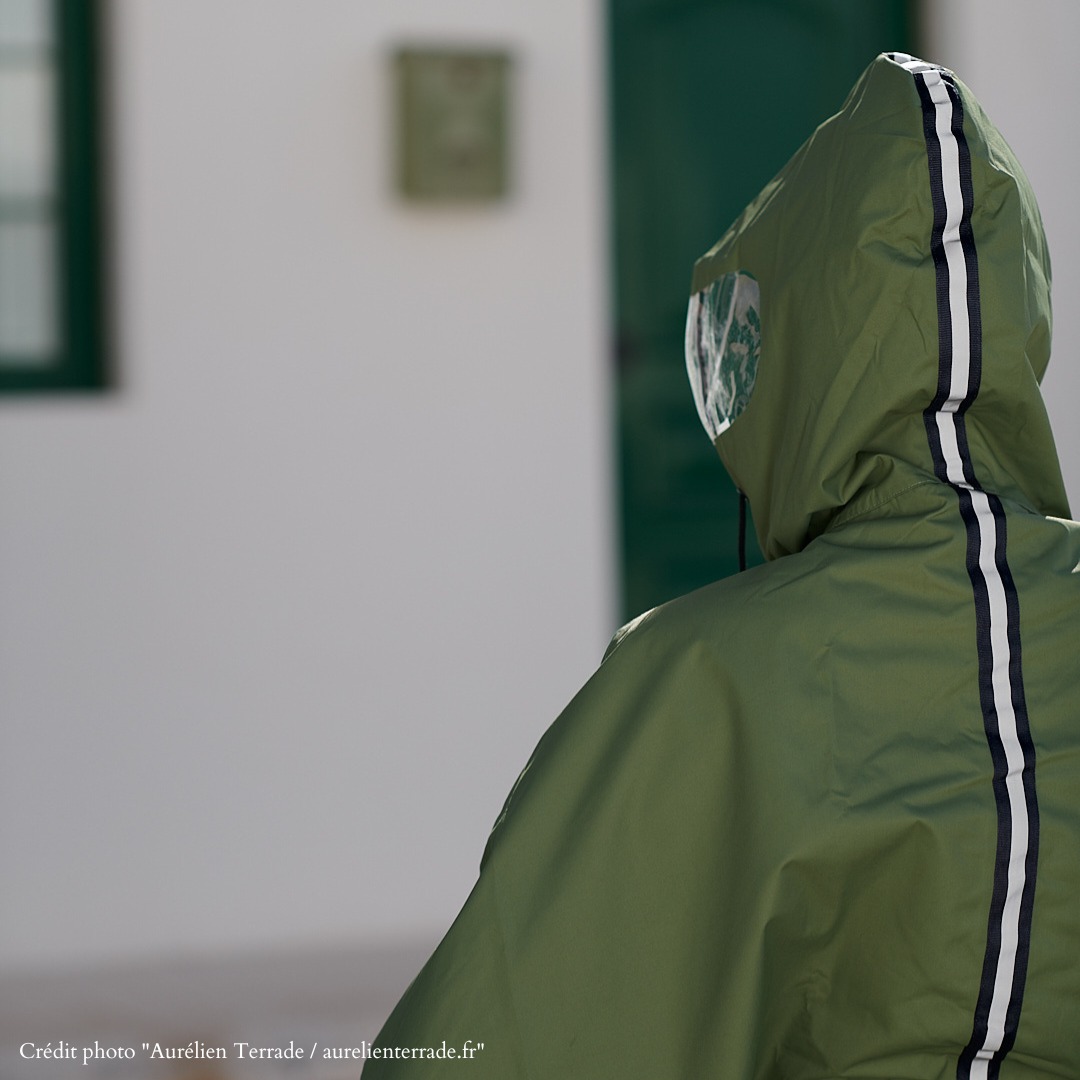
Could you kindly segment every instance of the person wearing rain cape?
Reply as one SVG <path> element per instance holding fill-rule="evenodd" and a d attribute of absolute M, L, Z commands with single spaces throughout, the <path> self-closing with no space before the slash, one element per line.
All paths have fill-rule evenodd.
<path fill-rule="evenodd" d="M 838 114 L 825 121 L 694 269 L 686 341 L 692 387 L 705 426 L 736 485 L 748 497 L 766 563 L 645 613 L 616 635 L 599 669 L 540 741 L 490 834 L 476 885 L 458 918 L 384 1026 L 363 1077 L 587 1078 L 1018 1079 L 1080 1077 L 1080 525 L 1072 523 L 1039 385 L 1050 351 L 1050 265 L 1038 210 L 1021 166 L 967 88 L 949 71 L 902 54 L 881 54 L 863 74 Z M 429 1060 L 424 1051 L 446 1046 L 458 1060 Z"/>

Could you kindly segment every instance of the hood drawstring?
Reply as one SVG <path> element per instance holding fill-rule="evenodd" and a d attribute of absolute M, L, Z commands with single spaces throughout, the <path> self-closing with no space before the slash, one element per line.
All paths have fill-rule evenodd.
<path fill-rule="evenodd" d="M 746 522 L 747 498 L 744 492 L 740 489 L 738 490 L 739 500 L 738 552 L 739 572 L 746 570 Z"/>

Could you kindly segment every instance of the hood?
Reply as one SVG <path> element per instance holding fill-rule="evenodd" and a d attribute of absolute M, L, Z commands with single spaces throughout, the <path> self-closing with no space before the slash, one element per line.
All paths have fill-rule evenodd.
<path fill-rule="evenodd" d="M 693 296 L 736 294 L 741 318 L 751 282 L 755 369 L 751 390 L 730 425 L 711 424 L 715 445 L 736 486 L 748 496 L 763 553 L 772 559 L 801 549 L 839 517 L 866 511 L 922 480 L 934 483 L 935 467 L 924 414 L 938 395 L 942 332 L 948 337 L 948 297 L 939 297 L 933 183 L 932 130 L 924 126 L 924 101 L 914 74 L 922 63 L 901 54 L 882 54 L 864 72 L 838 114 L 825 121 L 707 254 L 694 265 Z M 964 85 L 947 71 L 921 65 L 946 80 L 952 95 L 952 139 L 945 130 L 939 150 L 964 179 L 964 222 L 959 227 L 967 257 L 967 283 L 972 325 L 972 390 L 959 406 L 977 485 L 1050 516 L 1069 516 L 1058 460 L 1039 388 L 1050 350 L 1050 266 L 1040 215 L 1029 183 L 1010 149 Z M 703 367 L 698 379 L 716 378 Z"/>

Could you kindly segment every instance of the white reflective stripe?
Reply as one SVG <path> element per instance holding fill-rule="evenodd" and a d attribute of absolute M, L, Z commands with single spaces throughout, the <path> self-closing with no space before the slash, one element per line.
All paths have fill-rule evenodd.
<path fill-rule="evenodd" d="M 922 73 L 941 70 L 936 66 L 904 53 L 892 53 L 892 58 L 903 66 L 907 70 L 913 73 L 918 72 Z"/>
<path fill-rule="evenodd" d="M 935 413 L 935 420 L 938 430 L 949 482 L 959 487 L 970 489 L 970 485 L 965 478 L 963 471 L 963 460 L 959 447 L 955 411 L 945 411 Z"/>
<path fill-rule="evenodd" d="M 1005 1035 L 1006 1013 L 1011 996 L 1019 938 L 1020 907 L 1026 876 L 1026 859 L 1029 836 L 1029 825 L 1022 775 L 1025 764 L 1012 702 L 1011 678 L 1009 669 L 1011 654 L 1007 633 L 1007 612 L 1004 586 L 996 565 L 996 525 L 986 494 L 974 490 L 971 495 L 980 530 L 979 566 L 986 580 L 990 611 L 990 633 L 992 664 L 992 685 L 1000 738 L 1007 762 L 1006 785 L 1012 829 L 1009 857 L 1006 898 L 1000 922 L 1001 943 L 985 1042 L 976 1056 L 976 1062 L 988 1062 L 1001 1045 Z"/>
<path fill-rule="evenodd" d="M 970 329 L 966 293 L 967 275 L 965 258 L 960 235 L 960 226 L 963 215 L 963 196 L 960 184 L 959 149 L 952 131 L 953 105 L 940 71 L 923 65 L 916 69 L 923 72 L 924 81 L 935 108 L 935 127 L 940 149 L 943 193 L 945 198 L 946 217 L 942 240 L 948 273 L 948 291 L 952 345 L 952 359 L 949 395 L 936 417 L 948 479 L 953 484 L 968 487 L 956 431 L 955 414 L 967 393 L 970 374 Z"/>
<path fill-rule="evenodd" d="M 1006 786 L 1011 827 L 1006 896 L 1000 919 L 1000 943 L 985 1038 L 972 1063 L 970 1077 L 987 1080 L 989 1064 L 1003 1043 L 1019 944 L 1021 904 L 1026 878 L 1026 861 L 1029 843 L 1029 821 L 1022 776 L 1025 765 L 1012 698 L 1008 617 L 1004 583 L 997 567 L 997 527 L 987 494 L 969 484 L 964 474 L 964 457 L 959 444 L 957 410 L 967 394 L 971 362 L 966 260 L 960 235 L 963 206 L 958 142 L 952 131 L 953 105 L 939 69 L 925 69 L 914 62 L 903 65 L 921 73 L 935 109 L 935 130 L 939 141 L 946 212 L 943 243 L 948 279 L 952 357 L 948 398 L 934 415 L 949 482 L 969 491 L 979 533 L 979 566 L 986 584 L 990 616 L 991 682 L 998 732 L 1007 762 Z"/>
<path fill-rule="evenodd" d="M 960 226 L 963 214 L 963 196 L 960 184 L 959 148 L 952 131 L 953 106 L 939 69 L 926 67 L 921 61 L 911 61 L 904 67 L 921 72 L 935 109 L 935 129 L 940 149 L 942 182 L 946 211 L 942 240 L 948 275 L 948 293 L 951 336 L 951 363 L 949 393 L 935 416 L 949 481 L 965 488 L 970 487 L 963 472 L 963 458 L 959 446 L 955 415 L 967 392 L 970 376 L 970 327 L 967 303 L 967 267 L 960 235 Z"/>
<path fill-rule="evenodd" d="M 939 71 L 929 71 L 923 77 L 935 107 L 935 125 L 941 153 L 942 180 L 946 206 L 946 220 L 942 238 L 948 270 L 950 312 L 952 332 L 952 367 L 949 397 L 942 407 L 943 411 L 954 412 L 967 393 L 970 370 L 970 330 L 967 302 L 967 268 L 960 235 L 960 226 L 963 214 L 963 198 L 960 182 L 959 147 L 952 131 L 953 105 Z"/>

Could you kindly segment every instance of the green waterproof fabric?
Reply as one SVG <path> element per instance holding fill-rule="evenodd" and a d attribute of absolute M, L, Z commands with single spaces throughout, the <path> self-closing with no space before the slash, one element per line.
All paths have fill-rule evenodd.
<path fill-rule="evenodd" d="M 693 292 L 736 270 L 760 282 L 762 342 L 756 383 L 747 408 L 716 440 L 721 458 L 749 498 L 767 563 L 647 613 L 618 633 L 599 669 L 541 740 L 494 826 L 471 899 L 383 1028 L 376 1050 L 410 1056 L 369 1060 L 365 1080 L 405 1077 L 787 1080 L 939 1080 L 953 1076 L 979 1022 L 996 876 L 1018 833 L 999 813 L 989 739 L 1004 720 L 990 708 L 979 666 L 991 633 L 974 599 L 980 582 L 961 490 L 937 476 L 924 413 L 937 393 L 942 342 L 925 112 L 911 69 L 882 55 L 865 72 L 838 115 L 825 122 L 694 270 Z M 999 503 L 997 575 L 1013 593 L 1007 678 L 1030 723 L 1037 857 L 1024 864 L 1034 886 L 1026 969 L 1013 980 L 1020 1016 L 999 1073 L 1006 1080 L 1080 1076 L 1080 526 L 1071 523 L 1038 383 L 1050 350 L 1049 264 L 1037 209 L 1023 171 L 965 87 L 956 81 L 964 141 L 970 153 L 971 227 L 980 269 L 973 302 L 981 306 L 982 384 L 964 419 L 977 481 Z M 461 1046 L 484 1044 L 469 1060 L 428 1060 L 426 1050 Z M 962 1074 L 989 1075 L 979 1059 Z"/>

